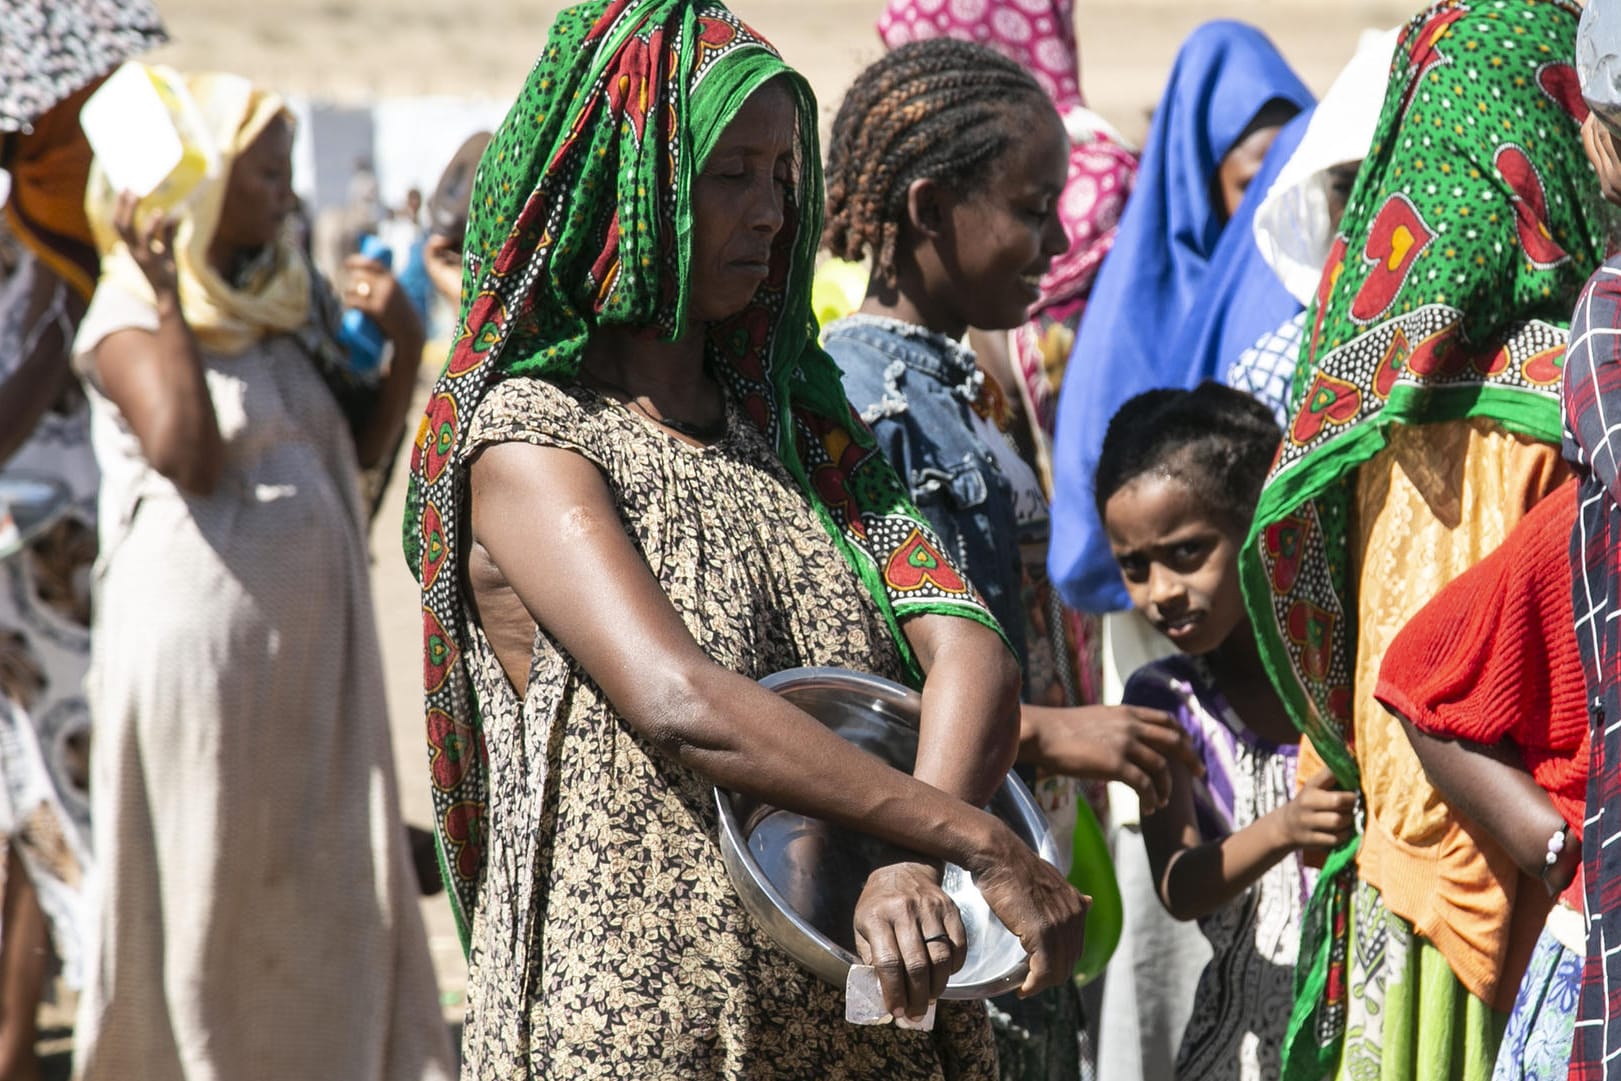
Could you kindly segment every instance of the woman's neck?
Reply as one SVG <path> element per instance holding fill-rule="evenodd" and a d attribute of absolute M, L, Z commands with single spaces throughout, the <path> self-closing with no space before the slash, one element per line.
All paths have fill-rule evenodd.
<path fill-rule="evenodd" d="M 233 288 L 239 287 L 239 279 L 248 266 L 263 253 L 264 247 L 244 247 L 223 241 L 217 238 L 209 245 L 207 257 L 210 267 L 226 282 Z"/>
<path fill-rule="evenodd" d="M 710 384 L 704 368 L 704 336 L 701 329 L 690 330 L 680 341 L 670 342 L 661 339 L 655 332 L 618 327 L 603 327 L 593 331 L 580 369 L 587 378 L 630 394 L 680 400 L 701 392 Z"/>
<path fill-rule="evenodd" d="M 902 266 L 897 267 L 896 284 L 888 285 L 875 278 L 870 278 L 867 293 L 858 310 L 864 314 L 885 317 L 917 325 L 956 341 L 966 333 L 967 324 L 928 290 L 917 266 L 910 260 L 903 260 Z"/>
<path fill-rule="evenodd" d="M 725 402 L 721 388 L 705 369 L 704 331 L 696 329 L 676 343 L 660 341 L 655 333 L 604 327 L 593 333 L 579 373 L 583 382 L 620 400 L 625 406 L 693 442 L 707 445 L 725 432 Z"/>

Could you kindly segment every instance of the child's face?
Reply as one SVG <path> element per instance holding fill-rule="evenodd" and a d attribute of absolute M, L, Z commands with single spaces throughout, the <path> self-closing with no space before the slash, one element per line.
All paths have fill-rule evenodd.
<path fill-rule="evenodd" d="M 1039 283 L 1053 258 L 1068 249 L 1068 240 L 1058 216 L 1058 202 L 1068 175 L 1068 138 L 1054 110 L 1047 108 L 1015 138 L 998 162 L 981 190 L 953 201 L 948 210 L 949 224 L 941 233 L 940 262 L 949 275 L 950 304 L 969 326 L 985 330 L 1011 329 L 1022 325 L 1041 295 Z"/>
<path fill-rule="evenodd" d="M 1158 474 L 1142 474 L 1113 494 L 1104 508 L 1104 526 L 1133 605 L 1184 653 L 1205 654 L 1217 648 L 1246 619 L 1237 571 L 1237 556 L 1244 537 L 1225 517 L 1212 512 L 1183 480 Z"/>

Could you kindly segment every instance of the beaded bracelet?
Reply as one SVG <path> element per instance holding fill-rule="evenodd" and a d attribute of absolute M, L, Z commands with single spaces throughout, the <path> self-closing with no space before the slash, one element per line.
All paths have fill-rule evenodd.
<path fill-rule="evenodd" d="M 1567 844 L 1568 825 L 1562 824 L 1549 838 L 1543 866 L 1540 876 L 1546 886 L 1548 874 L 1557 863 Z"/>

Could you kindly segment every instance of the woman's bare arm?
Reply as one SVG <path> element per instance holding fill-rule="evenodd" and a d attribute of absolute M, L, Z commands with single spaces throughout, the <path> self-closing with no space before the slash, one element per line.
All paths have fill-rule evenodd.
<path fill-rule="evenodd" d="M 1190 920 L 1209 915 L 1231 902 L 1292 851 L 1310 847 L 1330 847 L 1344 839 L 1351 827 L 1356 794 L 1335 790 L 1333 776 L 1326 768 L 1308 780 L 1294 799 L 1225 837 L 1205 842 L 1197 826 L 1189 773 L 1179 761 L 1172 760 L 1173 785 L 1167 805 L 1142 819 L 1143 836 L 1160 899 L 1167 912 L 1177 920 Z"/>
<path fill-rule="evenodd" d="M 548 630 L 600 687 L 616 711 L 666 755 L 728 789 L 866 833 L 905 848 L 960 864 L 975 875 L 988 901 L 1031 953 L 1027 991 L 1052 985 L 1065 977 L 1081 946 L 1084 902 L 1052 868 L 1042 862 L 994 817 L 931 785 L 901 773 L 845 742 L 817 721 L 751 680 L 716 665 L 698 646 L 625 533 L 605 482 L 589 461 L 567 451 L 515 443 L 487 447 L 471 465 L 473 532 L 536 622 Z"/>
<path fill-rule="evenodd" d="M 405 414 L 410 405 L 426 342 L 422 322 L 396 278 L 380 263 L 360 255 L 351 255 L 344 262 L 349 279 L 344 292 L 344 304 L 359 309 L 374 321 L 392 346 L 390 364 L 380 387 L 378 400 L 364 429 L 356 437 L 356 452 L 359 465 L 364 469 L 375 467 L 395 444 L 402 430 Z"/>
<path fill-rule="evenodd" d="M 1475 821 L 1496 839 L 1524 874 L 1541 879 L 1552 894 L 1561 893 L 1573 878 L 1579 862 L 1580 845 L 1571 837 L 1552 869 L 1544 863 L 1552 835 L 1567 826 L 1545 791 L 1532 778 L 1517 750 L 1509 744 L 1490 746 L 1461 739 L 1450 739 L 1426 733 L 1396 713 L 1431 783 L 1452 806 Z"/>
<path fill-rule="evenodd" d="M 112 332 L 95 347 L 94 360 L 98 380 L 106 396 L 117 406 L 140 443 L 143 455 L 153 468 L 190 494 L 209 496 L 224 473 L 223 445 L 198 346 L 181 308 L 174 256 L 175 221 L 159 215 L 139 228 L 135 223 L 136 197 L 126 192 L 118 198 L 114 226 L 153 289 L 158 325 L 156 331 L 133 328 Z"/>
<path fill-rule="evenodd" d="M 993 630 L 973 620 L 933 614 L 908 619 L 902 628 L 927 678 L 923 689 L 918 758 L 912 775 L 976 806 L 984 806 L 1003 782 L 1018 749 L 1020 676 L 1016 660 Z"/>

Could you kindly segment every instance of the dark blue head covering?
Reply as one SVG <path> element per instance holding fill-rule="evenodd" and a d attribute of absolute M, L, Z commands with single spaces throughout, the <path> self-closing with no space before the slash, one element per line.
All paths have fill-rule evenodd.
<path fill-rule="evenodd" d="M 1214 181 L 1219 165 L 1266 103 L 1279 99 L 1303 110 L 1315 103 L 1313 97 L 1265 35 L 1247 24 L 1223 20 L 1199 26 L 1182 46 L 1152 124 L 1135 187 L 1120 224 L 1115 245 L 1102 265 L 1064 377 L 1057 420 L 1052 542 L 1048 566 L 1067 603 L 1083 610 L 1101 612 L 1128 608 L 1128 600 L 1093 506 L 1092 475 L 1108 422 L 1120 404 L 1141 391 L 1162 386 L 1190 386 L 1188 361 L 1172 352 L 1173 339 L 1192 309 L 1222 231 L 1222 210 L 1215 204 Z"/>
<path fill-rule="evenodd" d="M 1191 387 L 1208 378 L 1224 382 L 1230 366 L 1240 354 L 1302 311 L 1303 304 L 1286 289 L 1255 241 L 1254 217 L 1278 175 L 1298 147 L 1316 107 L 1297 115 L 1280 130 L 1262 165 L 1217 244 L 1206 271 L 1204 284 L 1181 327 L 1173 331 L 1171 355 L 1166 359 L 1183 365 L 1183 374 L 1171 385 Z"/>

